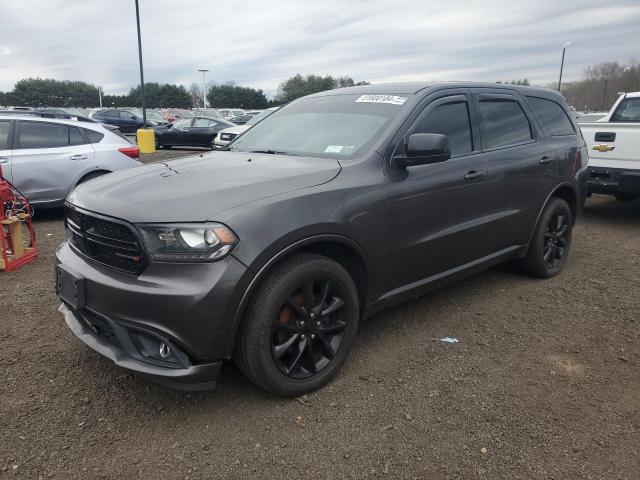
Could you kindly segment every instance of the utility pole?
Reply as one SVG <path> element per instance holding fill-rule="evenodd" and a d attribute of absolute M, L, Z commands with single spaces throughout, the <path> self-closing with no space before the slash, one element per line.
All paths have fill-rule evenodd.
<path fill-rule="evenodd" d="M 98 87 L 99 101 L 99 105 L 101 109 L 103 107 L 102 102 L 102 95 L 101 88 L 99 85 Z"/>
<path fill-rule="evenodd" d="M 207 107 L 206 98 L 206 87 L 205 74 L 210 71 L 207 69 L 198 69 L 198 71 L 202 73 L 203 81 L 203 108 L 205 111 Z"/>
<path fill-rule="evenodd" d="M 563 46 L 562 55 L 561 65 L 558 86 L 558 92 L 562 91 L 561 90 L 562 77 L 563 73 L 563 68 L 565 57 L 566 48 L 570 45 L 571 45 L 571 42 L 565 42 Z"/>
<path fill-rule="evenodd" d="M 140 21 L 138 0 L 135 0 L 136 19 L 137 27 L 138 50 L 139 56 L 139 62 L 141 85 L 141 103 L 143 114 L 143 127 L 146 128 L 147 126 L 146 114 L 145 101 L 145 90 L 144 83 L 143 66 L 142 53 L 141 40 Z"/>

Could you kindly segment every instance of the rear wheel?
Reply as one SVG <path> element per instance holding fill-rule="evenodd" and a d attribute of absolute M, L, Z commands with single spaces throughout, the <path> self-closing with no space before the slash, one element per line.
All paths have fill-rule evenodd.
<path fill-rule="evenodd" d="M 348 272 L 340 265 L 329 258 L 313 254 L 296 254 L 275 268 L 258 288 L 246 314 L 234 357 L 235 362 L 248 379 L 268 391 L 281 396 L 298 396 L 316 389 L 328 382 L 346 360 L 355 338 L 359 319 L 359 306 L 357 290 Z"/>
<path fill-rule="evenodd" d="M 523 270 L 530 275 L 542 278 L 549 278 L 560 272 L 566 261 L 569 251 L 571 240 L 573 221 L 573 216 L 570 208 L 566 201 L 560 198 L 553 197 L 545 208 L 536 226 L 533 237 L 526 256 L 522 263 Z"/>
<path fill-rule="evenodd" d="M 215 148 L 215 140 L 216 136 L 215 135 L 210 139 L 209 144 L 209 148 L 212 150 L 216 149 Z"/>

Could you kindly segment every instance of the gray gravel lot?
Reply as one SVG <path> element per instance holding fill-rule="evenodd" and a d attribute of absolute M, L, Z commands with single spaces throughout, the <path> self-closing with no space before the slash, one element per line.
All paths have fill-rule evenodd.
<path fill-rule="evenodd" d="M 64 236 L 61 211 L 40 212 L 35 223 L 40 244 L 38 261 L 9 274 L 0 273 L 2 308 L 0 315 L 0 478 L 256 478 L 303 478 L 534 479 L 640 479 L 640 404 L 639 347 L 640 297 L 640 202 L 618 203 L 606 197 L 592 197 L 576 228 L 569 263 L 558 277 L 545 281 L 524 277 L 510 266 L 499 267 L 379 314 L 363 324 L 353 352 L 344 369 L 329 386 L 302 399 L 275 398 L 253 387 L 229 364 L 216 393 L 185 394 L 169 390 L 122 371 L 77 341 L 57 312 L 57 302 L 53 292 L 53 255 Z M 147 156 L 146 161 L 178 155 L 186 151 L 170 150 Z M 444 335 L 458 337 L 460 344 L 446 344 L 436 340 Z"/>

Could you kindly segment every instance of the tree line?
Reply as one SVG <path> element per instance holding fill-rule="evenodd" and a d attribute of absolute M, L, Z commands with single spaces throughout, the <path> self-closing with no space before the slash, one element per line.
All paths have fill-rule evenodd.
<path fill-rule="evenodd" d="M 346 76 L 335 78 L 331 75 L 323 76 L 311 74 L 304 76 L 297 74 L 280 83 L 275 98 L 268 100 L 263 90 L 249 87 L 239 86 L 232 82 L 221 84 L 210 84 L 207 88 L 206 96 L 208 105 L 213 108 L 221 108 L 238 107 L 248 109 L 261 109 L 283 104 L 306 95 L 336 88 L 368 84 L 368 82 L 356 82 L 350 77 Z M 99 95 L 97 86 L 85 82 L 35 78 L 27 78 L 17 82 L 11 92 L 0 92 L 0 105 L 9 106 L 52 107 L 69 107 L 90 108 L 99 106 Z M 145 83 L 145 105 L 149 108 L 179 108 L 202 107 L 202 89 L 195 83 L 187 90 L 183 85 L 151 83 Z M 140 85 L 130 89 L 127 95 L 102 94 L 102 106 L 107 107 L 141 107 Z"/>
<path fill-rule="evenodd" d="M 627 92 L 640 91 L 640 63 L 633 60 L 626 64 L 615 62 L 602 63 L 587 67 L 584 72 L 582 80 L 562 84 L 562 92 L 569 104 L 582 111 L 608 111 L 618 97 L 619 92 Z"/>

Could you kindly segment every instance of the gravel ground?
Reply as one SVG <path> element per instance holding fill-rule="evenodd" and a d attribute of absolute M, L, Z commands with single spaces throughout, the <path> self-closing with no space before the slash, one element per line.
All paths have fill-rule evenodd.
<path fill-rule="evenodd" d="M 9 274 L 1 273 L 2 301 L 0 340 L 0 478 L 256 478 L 293 478 L 544 479 L 639 479 L 640 475 L 640 393 L 638 334 L 640 315 L 640 203 L 618 203 L 606 197 L 593 197 L 575 230 L 571 257 L 562 274 L 546 282 L 522 276 L 508 266 L 496 268 L 379 314 L 363 324 L 350 360 L 329 386 L 307 397 L 293 400 L 273 397 L 252 386 L 230 365 L 225 368 L 217 392 L 189 394 L 168 390 L 121 370 L 77 341 L 56 311 L 52 269 L 55 246 L 64 239 L 61 211 L 41 212 L 36 222 L 40 256 L 36 262 Z M 444 336 L 458 337 L 460 344 L 447 344 L 436 340 Z M 145 161 L 176 154 L 158 152 Z"/>

